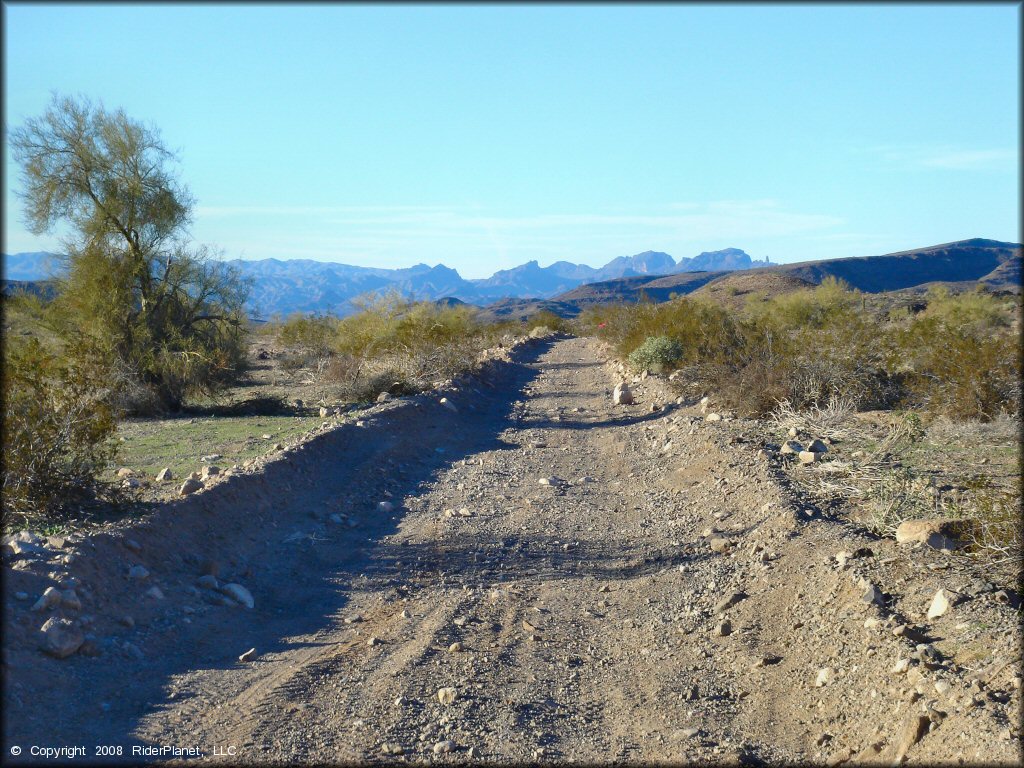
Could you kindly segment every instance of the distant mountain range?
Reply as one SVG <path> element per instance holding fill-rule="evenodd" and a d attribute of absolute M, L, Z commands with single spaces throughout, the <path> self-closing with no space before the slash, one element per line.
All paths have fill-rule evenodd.
<path fill-rule="evenodd" d="M 411 298 L 455 303 L 459 301 L 485 307 L 484 316 L 521 319 L 543 308 L 569 318 L 593 303 L 646 300 L 658 302 L 699 291 L 703 295 L 736 295 L 765 288 L 776 291 L 817 284 L 830 275 L 843 280 L 866 293 L 926 287 L 936 282 L 964 289 L 983 285 L 995 290 L 1021 291 L 1022 245 L 977 238 L 889 254 L 777 265 L 753 261 L 744 251 L 735 248 L 703 253 L 677 262 L 666 253 L 651 251 L 619 257 L 598 268 L 561 261 L 542 268 L 535 260 L 484 279 L 466 280 L 448 266 L 419 264 L 405 269 L 381 269 L 305 260 L 232 261 L 255 283 L 249 309 L 257 316 L 316 311 L 345 315 L 354 309 L 353 300 L 370 293 L 394 289 Z M 5 291 L 19 288 L 45 292 L 46 285 L 22 282 L 49 277 L 56 263 L 52 253 L 22 253 L 3 257 Z"/>
<path fill-rule="evenodd" d="M 721 251 L 705 252 L 693 258 L 683 257 L 678 263 L 667 253 L 652 251 L 615 258 L 600 268 L 562 261 L 543 268 L 534 260 L 511 269 L 498 271 L 489 278 L 466 280 L 455 270 L 441 264 L 432 267 L 423 263 L 405 269 L 383 269 L 309 260 L 230 260 L 254 284 L 248 307 L 253 314 L 264 317 L 277 313 L 285 315 L 295 312 L 330 312 L 342 315 L 353 311 L 353 300 L 370 293 L 394 289 L 411 298 L 430 300 L 452 298 L 473 304 L 484 305 L 505 299 L 544 299 L 568 292 L 582 285 L 617 279 L 711 270 L 733 270 L 769 266 L 769 261 L 755 262 L 741 249 L 729 248 Z M 5 280 L 41 280 L 52 275 L 57 263 L 52 253 L 20 253 L 3 256 Z"/>

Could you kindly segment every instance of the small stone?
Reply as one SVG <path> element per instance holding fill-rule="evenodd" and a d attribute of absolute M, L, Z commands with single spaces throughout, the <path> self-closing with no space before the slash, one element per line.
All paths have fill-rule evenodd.
<path fill-rule="evenodd" d="M 142 548 L 140 543 L 132 539 L 125 539 L 124 544 L 125 548 L 131 551 L 136 553 L 140 552 Z"/>
<path fill-rule="evenodd" d="M 375 636 L 371 636 L 367 641 L 367 645 L 370 647 L 375 647 L 383 643 L 381 640 Z"/>
<path fill-rule="evenodd" d="M 446 740 L 436 743 L 433 747 L 433 751 L 435 754 L 450 753 L 456 749 L 456 745 L 454 741 Z"/>
<path fill-rule="evenodd" d="M 791 455 L 798 454 L 804 450 L 803 446 L 798 442 L 794 440 L 786 440 L 783 444 L 780 450 L 781 454 Z"/>
<path fill-rule="evenodd" d="M 714 630 L 714 635 L 720 637 L 725 637 L 730 635 L 732 631 L 731 622 L 728 620 L 724 620 L 717 624 Z"/>
<path fill-rule="evenodd" d="M 828 684 L 832 679 L 834 675 L 834 670 L 830 667 L 825 667 L 820 669 L 815 680 L 815 687 L 822 687 Z"/>
<path fill-rule="evenodd" d="M 798 455 L 800 465 L 801 464 L 810 464 L 815 462 L 818 460 L 819 454 L 811 451 L 801 451 Z"/>
<path fill-rule="evenodd" d="M 614 405 L 629 405 L 634 403 L 634 396 L 627 382 L 622 381 L 614 388 L 612 397 Z"/>
<path fill-rule="evenodd" d="M 220 586 L 218 579 L 211 574 L 206 574 L 199 577 L 196 582 L 197 586 L 207 589 L 218 590 Z"/>
<path fill-rule="evenodd" d="M 445 687 L 439 689 L 437 692 L 437 697 L 439 702 L 444 705 L 450 705 L 457 699 L 457 690 L 453 687 Z"/>
<path fill-rule="evenodd" d="M 74 589 L 70 589 L 65 591 L 61 594 L 60 603 L 62 606 L 71 610 L 81 610 L 82 604 L 79 597 Z"/>
<path fill-rule="evenodd" d="M 154 599 L 159 600 L 164 600 L 164 595 L 158 586 L 154 586 L 147 590 L 146 595 Z"/>
<path fill-rule="evenodd" d="M 934 596 L 927 612 L 927 618 L 930 620 L 943 616 L 948 611 L 952 604 L 949 597 L 944 589 L 939 589 Z"/>
<path fill-rule="evenodd" d="M 395 755 L 404 755 L 404 748 L 400 745 L 396 743 L 386 742 L 381 746 L 381 750 L 384 754 Z"/>
<path fill-rule="evenodd" d="M 242 585 L 235 583 L 230 583 L 221 587 L 219 591 L 249 609 L 254 608 L 254 599 L 251 593 Z"/>
<path fill-rule="evenodd" d="M 732 548 L 732 543 L 730 539 L 723 537 L 714 537 L 710 539 L 709 544 L 710 548 L 715 552 L 724 553 L 728 552 Z"/>
<path fill-rule="evenodd" d="M 823 453 L 828 452 L 828 446 L 824 442 L 819 439 L 815 439 L 808 445 L 807 450 L 808 451 L 816 453 Z"/>
<path fill-rule="evenodd" d="M 919 520 L 905 520 L 898 527 L 896 531 L 896 538 L 897 544 L 911 544 L 917 542 L 923 543 L 932 548 L 944 550 L 953 550 L 958 548 L 959 544 L 951 534 L 953 529 L 954 521 L 946 519 L 923 519 Z"/>
<path fill-rule="evenodd" d="M 884 605 L 884 597 L 882 592 L 874 585 L 869 583 L 866 588 L 861 598 L 862 602 L 870 605 L 874 604 L 879 606 Z"/>
<path fill-rule="evenodd" d="M 723 419 L 722 415 L 716 412 L 711 412 L 705 415 L 705 421 L 710 422 L 719 422 Z"/>
<path fill-rule="evenodd" d="M 65 658 L 76 652 L 81 646 L 85 640 L 83 632 L 67 619 L 51 617 L 40 628 L 41 639 L 40 641 L 41 649 L 46 653 L 57 658 Z"/>
<path fill-rule="evenodd" d="M 52 586 L 47 588 L 37 602 L 32 606 L 31 610 L 36 612 L 49 609 L 60 605 L 62 598 L 61 591 Z"/>
<path fill-rule="evenodd" d="M 910 658 L 902 658 L 897 660 L 891 671 L 895 674 L 902 674 L 906 673 L 909 667 L 910 663 Z"/>
<path fill-rule="evenodd" d="M 144 566 L 137 564 L 129 568 L 128 575 L 128 579 L 140 580 L 144 580 L 149 577 L 149 572 Z"/>
<path fill-rule="evenodd" d="M 718 602 L 713 609 L 715 613 L 721 613 L 738 603 L 747 597 L 747 594 L 741 591 L 737 591 L 732 593 Z"/>
<path fill-rule="evenodd" d="M 442 406 L 454 413 L 458 413 L 459 410 L 456 405 L 449 400 L 445 397 L 442 397 L 439 402 L 441 406 Z"/>
<path fill-rule="evenodd" d="M 406 609 L 403 609 L 400 614 L 400 617 L 404 619 L 408 619 L 412 617 L 411 613 Z"/>
<path fill-rule="evenodd" d="M 248 662 L 252 660 L 256 657 L 257 653 L 255 648 L 251 648 L 245 652 L 238 657 L 239 662 Z"/>
<path fill-rule="evenodd" d="M 394 510 L 394 504 L 389 501 L 380 501 L 377 506 L 379 511 L 387 513 Z"/>
<path fill-rule="evenodd" d="M 134 628 L 135 624 L 133 617 L 129 615 L 125 615 L 119 619 L 119 623 L 128 628 Z"/>
<path fill-rule="evenodd" d="M 462 643 L 457 641 L 452 643 L 447 650 L 451 653 L 456 653 L 461 652 L 465 649 Z"/>
<path fill-rule="evenodd" d="M 201 480 L 189 477 L 191 478 L 186 479 L 179 489 L 179 494 L 183 496 L 192 494 L 204 488 L 204 484 Z"/>
<path fill-rule="evenodd" d="M 207 465 L 202 467 L 200 479 L 205 481 L 212 477 L 219 475 L 221 471 L 219 467 L 215 465 Z"/>
<path fill-rule="evenodd" d="M 349 624 L 360 623 L 364 621 L 363 617 L 359 614 L 355 614 L 345 618 L 344 621 L 345 624 Z"/>
<path fill-rule="evenodd" d="M 144 655 L 141 649 L 133 643 L 129 642 L 123 644 L 121 650 L 125 656 L 138 660 L 143 660 Z"/>
<path fill-rule="evenodd" d="M 934 683 L 934 687 L 936 691 L 940 696 L 944 696 L 950 691 L 951 687 L 950 683 L 944 680 L 938 680 Z"/>
<path fill-rule="evenodd" d="M 133 470 L 127 467 L 123 467 L 118 469 L 116 474 L 118 478 L 127 478 L 133 476 L 134 472 Z"/>
<path fill-rule="evenodd" d="M 170 481 L 174 479 L 173 473 L 169 467 L 165 467 L 156 475 L 155 480 L 158 482 L 165 482 Z"/>
<path fill-rule="evenodd" d="M 14 593 L 15 599 L 22 601 L 27 600 L 29 597 L 28 593 L 21 591 Z"/>

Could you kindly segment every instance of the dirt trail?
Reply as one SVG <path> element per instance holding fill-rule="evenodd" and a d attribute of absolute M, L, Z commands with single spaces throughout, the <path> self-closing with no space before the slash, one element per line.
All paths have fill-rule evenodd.
<path fill-rule="evenodd" d="M 635 406 L 611 406 L 612 376 L 595 341 L 564 339 L 532 345 L 482 383 L 447 394 L 457 413 L 424 396 L 378 409 L 363 427 L 347 426 L 319 438 L 258 480 L 247 476 L 207 500 L 166 512 L 132 532 L 167 598 L 133 629 L 108 630 L 142 649 L 145 658 L 130 660 L 110 650 L 96 658 L 46 659 L 24 642 L 8 654 L 7 742 L 197 746 L 232 763 L 448 761 L 523 762 L 824 762 L 830 759 L 1016 762 L 1020 748 L 1009 732 L 1020 713 L 1019 689 L 1007 693 L 1019 634 L 1008 607 L 978 598 L 976 608 L 1003 628 L 1008 651 L 970 669 L 931 659 L 911 659 L 915 679 L 892 673 L 893 664 L 952 633 L 952 624 L 893 634 L 927 608 L 932 575 L 894 547 L 799 504 L 759 444 L 740 424 L 707 423 L 694 405 L 676 405 L 654 378 L 643 384 Z M 254 611 L 215 605 L 193 586 L 203 559 L 221 561 L 221 580 L 245 580 L 256 600 Z M 94 612 L 113 616 L 142 590 L 124 585 Z M 837 568 L 834 554 L 870 548 L 851 568 Z M 8 611 L 8 627 L 34 627 L 23 606 Z M 881 590 L 881 603 L 862 600 L 865 580 Z M 971 688 L 969 671 L 993 673 L 983 687 Z M 331 523 L 329 513 L 349 514 L 352 524 Z M 240 664 L 235 658 L 252 646 L 256 660 Z M 438 701 L 442 688 L 454 688 L 454 702 Z M 953 692 L 935 693 L 941 679 Z"/>

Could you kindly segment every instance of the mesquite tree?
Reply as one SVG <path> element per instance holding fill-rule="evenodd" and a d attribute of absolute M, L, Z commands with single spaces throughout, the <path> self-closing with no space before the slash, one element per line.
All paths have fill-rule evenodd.
<path fill-rule="evenodd" d="M 172 172 L 175 156 L 162 142 L 157 130 L 128 117 L 122 110 L 109 111 L 82 98 L 55 96 L 42 117 L 30 119 L 9 134 L 14 156 L 21 165 L 26 223 L 33 233 L 49 232 L 62 222 L 70 233 L 63 239 L 67 262 L 54 308 L 57 327 L 74 348 L 107 362 L 115 390 L 129 410 L 179 409 L 186 395 L 199 391 L 211 391 L 233 379 L 244 363 L 244 304 L 249 286 L 233 268 L 213 258 L 208 248 L 191 245 L 187 232 L 194 200 Z"/>

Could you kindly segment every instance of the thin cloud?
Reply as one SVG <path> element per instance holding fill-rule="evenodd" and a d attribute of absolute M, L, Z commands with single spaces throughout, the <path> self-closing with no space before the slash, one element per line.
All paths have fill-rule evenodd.
<path fill-rule="evenodd" d="M 886 146 L 872 147 L 869 151 L 879 156 L 887 162 L 907 168 L 932 169 L 963 171 L 985 171 L 1016 170 L 1019 166 L 1019 151 L 1015 149 L 971 149 L 946 146 Z"/>

